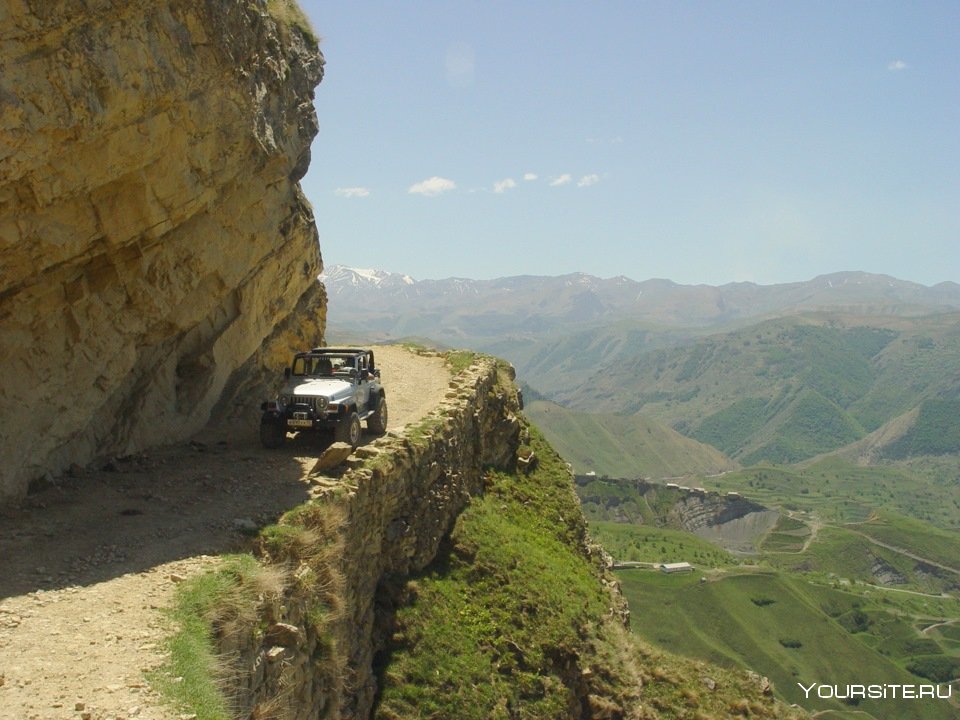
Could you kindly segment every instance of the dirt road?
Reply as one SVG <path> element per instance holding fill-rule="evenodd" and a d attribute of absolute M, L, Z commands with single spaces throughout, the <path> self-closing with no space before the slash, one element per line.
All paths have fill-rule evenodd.
<path fill-rule="evenodd" d="M 170 604 L 177 582 L 214 564 L 221 553 L 245 548 L 250 529 L 274 521 L 282 512 L 310 498 L 306 474 L 325 445 L 314 438 L 295 438 L 278 452 L 261 449 L 254 424 L 228 441 L 206 433 L 201 441 L 104 462 L 28 499 L 21 508 L 0 512 L 0 720 L 167 720 L 180 714 L 158 704 L 159 698 L 144 680 L 144 672 L 163 664 L 163 641 L 169 631 L 162 609 Z M 398 347 L 376 348 L 389 403 L 388 431 L 398 431 L 423 416 L 443 399 L 451 376 L 440 358 L 418 356 Z"/>

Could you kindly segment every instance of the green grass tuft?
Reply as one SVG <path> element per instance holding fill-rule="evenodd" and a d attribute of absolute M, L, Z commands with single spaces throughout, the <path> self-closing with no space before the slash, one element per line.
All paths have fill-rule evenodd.
<path fill-rule="evenodd" d="M 462 350 L 446 352 L 444 356 L 446 363 L 450 369 L 452 375 L 458 375 L 467 368 L 476 362 L 477 354 L 471 351 Z"/>
<path fill-rule="evenodd" d="M 267 0 L 267 10 L 282 27 L 295 28 L 300 31 L 304 38 L 308 40 L 316 47 L 319 41 L 308 18 L 296 0 Z"/>
<path fill-rule="evenodd" d="M 223 628 L 232 623 L 235 631 L 241 631 L 244 623 L 234 624 L 237 620 L 253 621 L 258 604 L 256 576 L 260 566 L 251 555 L 226 556 L 222 565 L 215 571 L 188 579 L 177 590 L 174 607 L 170 610 L 170 619 L 178 629 L 169 641 L 169 661 L 160 669 L 151 674 L 151 680 L 168 702 L 185 712 L 196 714 L 197 720 L 229 720 L 233 717 L 226 690 L 228 673 L 216 651 L 215 627 Z"/>

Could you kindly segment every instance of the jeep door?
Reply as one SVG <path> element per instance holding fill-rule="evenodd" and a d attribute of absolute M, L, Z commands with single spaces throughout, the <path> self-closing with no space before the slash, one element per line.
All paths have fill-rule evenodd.
<path fill-rule="evenodd" d="M 354 363 L 356 372 L 354 381 L 356 386 L 356 400 L 358 413 L 362 416 L 368 408 L 369 401 L 370 385 L 369 381 L 364 376 L 364 372 L 361 367 L 361 363 L 358 358 Z"/>

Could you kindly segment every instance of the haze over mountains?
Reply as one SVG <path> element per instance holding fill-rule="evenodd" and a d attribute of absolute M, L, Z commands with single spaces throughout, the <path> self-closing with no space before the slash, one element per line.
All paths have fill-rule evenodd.
<path fill-rule="evenodd" d="M 418 281 L 406 275 L 378 270 L 365 270 L 336 265 L 321 275 L 330 296 L 330 323 L 340 329 L 374 331 L 392 337 L 423 335 L 444 342 L 457 342 L 467 338 L 501 338 L 510 334 L 541 335 L 557 330 L 566 332 L 586 324 L 610 323 L 625 319 L 659 326 L 704 327 L 749 319 L 827 309 L 854 313 L 911 316 L 960 309 L 960 283 L 946 282 L 930 287 L 886 276 L 852 271 L 825 275 L 803 282 L 767 286 L 743 282 L 716 287 L 704 285 L 680 285 L 668 280 L 652 279 L 639 282 L 623 276 L 604 279 L 581 273 L 553 277 L 539 276 L 518 276 L 487 280 L 456 278 Z"/>
<path fill-rule="evenodd" d="M 794 463 L 856 443 L 855 456 L 862 462 L 953 452 L 951 412 L 960 395 L 960 284 L 949 282 L 930 287 L 885 276 L 853 272 L 824 275 L 805 282 L 766 286 L 736 282 L 719 287 L 679 285 L 665 280 L 602 279 L 584 274 L 549 277 L 522 276 L 480 281 L 457 278 L 423 281 L 393 273 L 336 266 L 322 276 L 330 295 L 328 320 L 332 338 L 375 340 L 412 339 L 488 351 L 512 362 L 532 394 L 565 406 L 538 419 L 553 442 L 566 447 L 578 469 L 589 470 L 588 458 L 607 458 L 598 466 L 620 473 L 627 467 L 682 474 L 684 464 L 612 461 L 625 456 L 613 433 L 600 431 L 596 421 L 576 420 L 569 412 L 643 417 L 717 449 L 738 463 Z M 690 459 L 688 472 L 717 465 L 717 459 L 679 444 L 666 456 Z M 578 437 L 595 436 L 591 443 L 563 442 L 561 428 Z M 670 445 L 671 433 L 658 432 L 660 448 Z M 592 449 L 590 455 L 571 451 L 576 445 Z M 939 422 L 938 434 L 928 427 Z"/>

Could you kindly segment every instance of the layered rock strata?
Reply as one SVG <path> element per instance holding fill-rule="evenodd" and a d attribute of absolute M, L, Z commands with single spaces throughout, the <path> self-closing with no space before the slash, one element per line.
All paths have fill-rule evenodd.
<path fill-rule="evenodd" d="M 692 533 L 732 552 L 751 554 L 757 552 L 757 541 L 775 526 L 780 515 L 779 511 L 767 508 L 743 498 L 731 499 L 713 494 L 688 496 L 675 505 L 668 516 L 670 524 Z"/>
<path fill-rule="evenodd" d="M 757 550 L 756 541 L 774 527 L 780 515 L 779 511 L 771 509 L 735 494 L 724 495 L 699 488 L 673 487 L 640 479 L 629 480 L 621 479 L 613 482 L 620 486 L 628 486 L 641 495 L 655 514 L 657 524 L 690 532 L 733 552 L 752 553 Z M 616 496 L 603 496 L 606 511 L 623 523 L 643 522 L 635 502 L 622 500 Z M 596 481 L 590 476 L 576 476 L 577 485 L 584 486 Z M 584 499 L 597 502 L 596 496 Z"/>
<path fill-rule="evenodd" d="M 312 213 L 299 187 L 317 125 L 311 97 L 323 74 L 323 58 L 307 28 L 275 20 L 266 7 L 282 0 L 226 0 L 219 2 L 124 0 L 10 0 L 0 7 L 0 453 L 0 502 L 23 495 L 31 481 L 106 453 L 122 454 L 187 437 L 205 424 L 225 388 L 241 384 L 235 372 L 253 357 L 269 362 L 274 341 L 318 342 L 322 336 L 325 300 L 316 278 L 322 266 Z"/>

